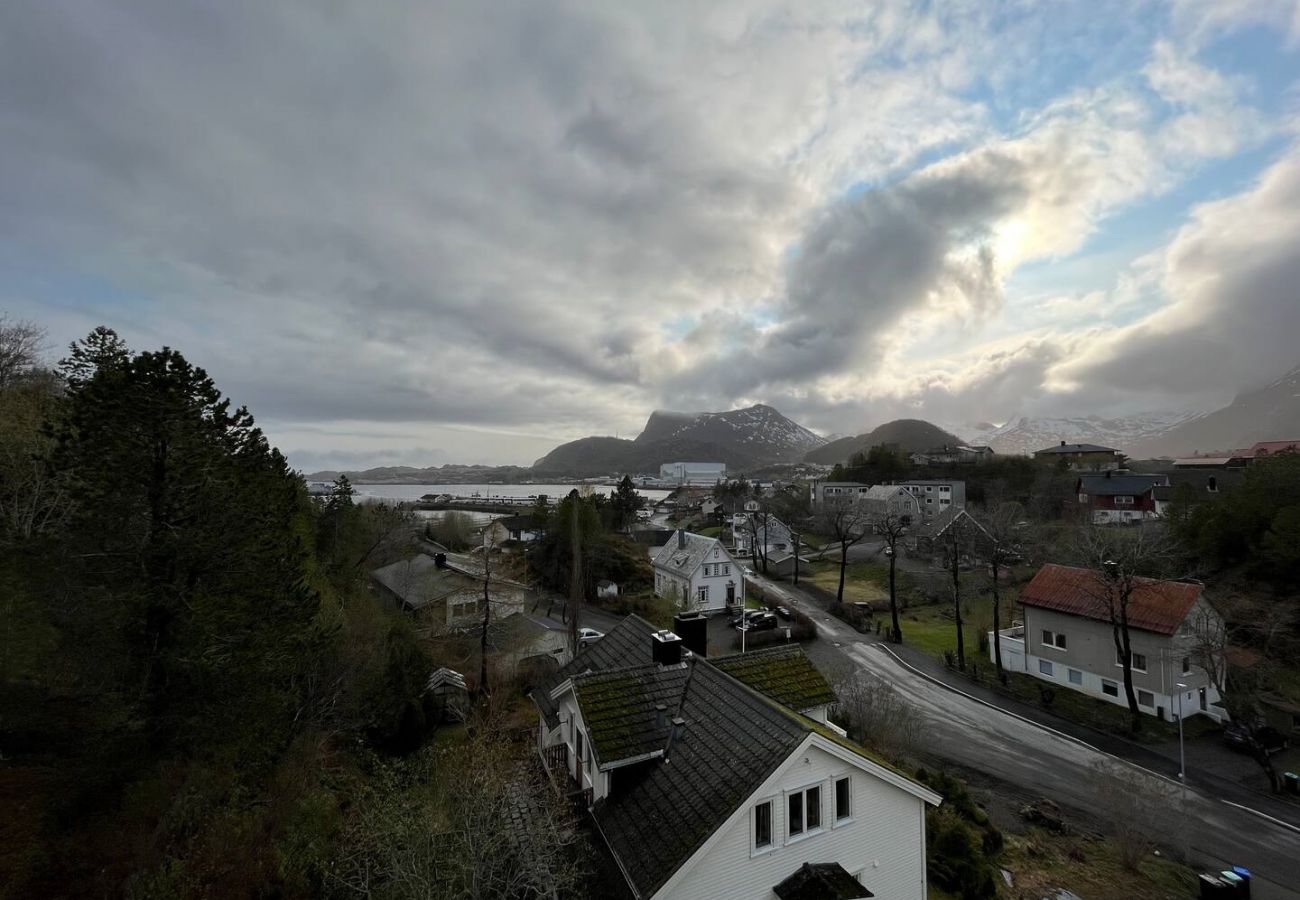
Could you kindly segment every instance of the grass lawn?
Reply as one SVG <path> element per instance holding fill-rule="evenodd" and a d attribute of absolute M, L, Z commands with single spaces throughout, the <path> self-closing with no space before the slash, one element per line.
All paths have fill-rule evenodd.
<path fill-rule="evenodd" d="M 697 533 L 703 536 L 710 537 L 716 537 L 722 534 L 724 530 L 723 526 L 714 525 L 701 528 L 695 533 Z"/>
<path fill-rule="evenodd" d="M 860 600 L 873 602 L 888 601 L 888 587 L 882 587 L 876 578 L 878 565 L 870 562 L 858 562 L 849 564 L 846 571 L 844 599 L 846 603 Z M 838 588 L 839 572 L 838 560 L 834 562 L 818 560 L 809 564 L 806 574 L 801 573 L 801 577 L 810 577 L 815 585 L 835 595 Z"/>
<path fill-rule="evenodd" d="M 1191 868 L 1163 857 L 1149 856 L 1139 863 L 1137 873 L 1124 868 L 1116 840 L 1083 835 L 1053 835 L 1035 828 L 1023 835 L 1007 835 L 1007 843 L 998 863 L 1012 873 L 1013 887 L 1005 896 L 1031 898 L 1047 897 L 1049 890 L 1063 888 L 1089 900 L 1174 900 L 1196 896 L 1196 874 Z"/>

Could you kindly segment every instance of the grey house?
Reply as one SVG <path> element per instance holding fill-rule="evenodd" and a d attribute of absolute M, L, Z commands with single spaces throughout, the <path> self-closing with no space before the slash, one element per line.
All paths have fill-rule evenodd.
<path fill-rule="evenodd" d="M 1023 672 L 1064 689 L 1074 690 L 1119 705 L 1126 705 L 1122 666 L 1116 649 L 1099 573 L 1086 569 L 1048 563 L 1022 590 L 1023 622 L 990 637 L 990 659 L 993 639 L 1000 641 L 1004 666 L 1009 670 Z M 1182 716 L 1203 714 L 1222 722 L 1227 713 L 1218 706 L 1220 691 L 1198 661 L 1198 632 L 1222 627 L 1222 621 L 1204 598 L 1202 584 L 1142 579 L 1128 606 L 1134 687 L 1140 710 L 1167 720 L 1177 720 L 1181 704 Z"/>

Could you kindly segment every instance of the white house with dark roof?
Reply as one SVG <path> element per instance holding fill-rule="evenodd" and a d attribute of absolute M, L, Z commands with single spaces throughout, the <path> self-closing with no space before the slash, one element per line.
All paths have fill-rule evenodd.
<path fill-rule="evenodd" d="M 912 900 L 927 897 L 925 809 L 943 798 L 849 740 L 831 725 L 787 706 L 784 700 L 819 711 L 834 694 L 796 646 L 755 660 L 720 659 L 715 663 L 698 654 L 685 652 L 680 637 L 631 615 L 531 694 L 539 709 L 539 752 L 552 777 L 575 790 L 589 806 L 596 831 L 635 900 L 700 900 L 723 897 Z"/>
<path fill-rule="evenodd" d="M 674 599 L 679 608 L 709 613 L 719 612 L 744 600 L 744 577 L 741 567 L 717 538 L 708 537 L 677 529 L 667 544 L 658 550 L 652 561 L 654 571 L 656 596 Z"/>

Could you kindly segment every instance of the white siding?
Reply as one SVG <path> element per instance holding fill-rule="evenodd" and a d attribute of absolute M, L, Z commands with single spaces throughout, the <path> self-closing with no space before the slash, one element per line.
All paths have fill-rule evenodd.
<path fill-rule="evenodd" d="M 720 898 L 771 900 L 776 896 L 772 889 L 804 863 L 837 862 L 859 879 L 880 900 L 917 900 L 925 897 L 924 801 L 813 745 L 788 760 L 779 772 L 723 831 L 715 842 L 693 860 L 655 896 L 655 900 L 716 900 Z M 822 785 L 822 830 L 787 844 L 785 792 L 814 784 Z M 755 802 L 773 798 L 773 849 L 752 856 L 751 810 Z M 849 822 L 834 826 L 834 778 L 851 775 L 853 816 Z"/>

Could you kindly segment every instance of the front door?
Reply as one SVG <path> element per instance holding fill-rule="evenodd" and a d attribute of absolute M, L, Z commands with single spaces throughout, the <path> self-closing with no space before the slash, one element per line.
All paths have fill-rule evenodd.
<path fill-rule="evenodd" d="M 728 582 L 727 587 L 727 593 L 726 602 L 729 607 L 735 604 L 735 582 Z"/>
<path fill-rule="evenodd" d="M 1200 710 L 1203 712 L 1207 711 L 1208 706 L 1207 697 L 1207 690 L 1204 686 L 1199 689 L 1199 700 Z"/>

